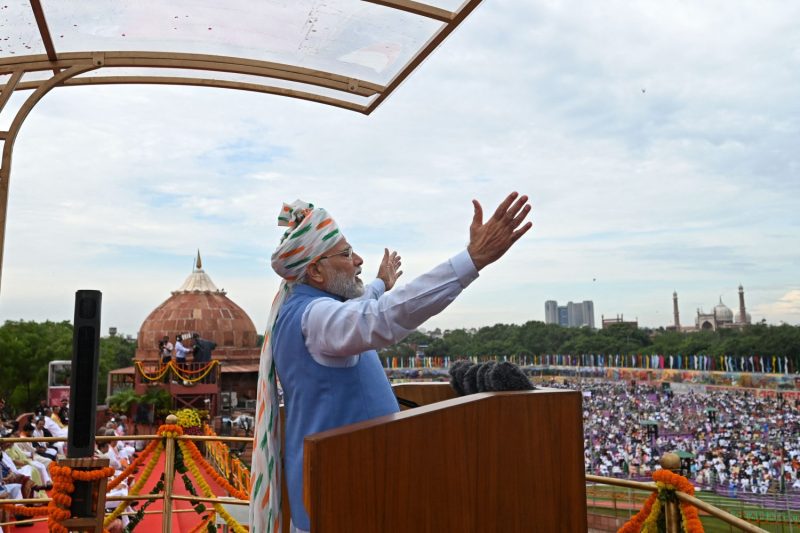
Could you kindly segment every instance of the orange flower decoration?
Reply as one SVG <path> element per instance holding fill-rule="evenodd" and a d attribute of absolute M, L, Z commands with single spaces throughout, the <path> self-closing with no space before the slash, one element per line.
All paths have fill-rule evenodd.
<path fill-rule="evenodd" d="M 653 511 L 653 505 L 663 491 L 675 492 L 676 490 L 693 496 L 695 491 L 694 487 L 688 479 L 680 475 L 665 469 L 661 469 L 654 472 L 652 476 L 658 487 L 658 493 L 651 494 L 645 503 L 641 511 L 634 516 L 619 529 L 617 533 L 639 533 Z M 682 520 L 682 529 L 688 533 L 704 533 L 704 529 L 697 510 L 693 505 L 680 501 L 680 508 Z M 661 509 L 655 512 L 660 513 Z"/>

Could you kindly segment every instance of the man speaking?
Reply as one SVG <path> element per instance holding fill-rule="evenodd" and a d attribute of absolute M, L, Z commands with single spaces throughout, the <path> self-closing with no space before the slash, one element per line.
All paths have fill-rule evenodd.
<path fill-rule="evenodd" d="M 289 227 L 272 257 L 272 268 L 283 280 L 270 312 L 260 362 L 252 476 L 250 515 L 251 532 L 272 533 L 280 531 L 281 460 L 276 376 L 283 387 L 286 421 L 284 464 L 291 511 L 292 531 L 309 532 L 311 524 L 303 503 L 303 439 L 307 435 L 399 411 L 398 404 L 375 350 L 397 343 L 446 307 L 478 276 L 478 271 L 499 259 L 533 224 L 525 221 L 531 209 L 526 197 L 513 192 L 497 208 L 491 218 L 484 223 L 482 207 L 475 199 L 468 248 L 426 273 L 392 291 L 400 275 L 401 257 L 386 249 L 375 280 L 365 286 L 360 278 L 362 261 L 327 210 L 299 201 L 283 206 L 278 224 Z"/>

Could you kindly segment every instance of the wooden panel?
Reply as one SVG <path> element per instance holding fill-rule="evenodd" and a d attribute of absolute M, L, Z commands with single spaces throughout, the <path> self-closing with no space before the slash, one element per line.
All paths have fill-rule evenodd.
<path fill-rule="evenodd" d="M 535 391 L 479 394 L 453 399 L 310 436 L 305 440 L 305 494 L 313 531 L 327 533 L 360 531 L 453 533 L 586 531 L 586 517 L 581 398 L 577 391 L 539 389 Z"/>
<path fill-rule="evenodd" d="M 394 384 L 392 387 L 396 396 L 415 402 L 420 406 L 428 405 L 437 402 L 452 399 L 457 397 L 456 393 L 449 383 L 435 382 L 423 382 L 419 383 L 408 383 Z M 401 410 L 409 409 L 401 406 Z"/>

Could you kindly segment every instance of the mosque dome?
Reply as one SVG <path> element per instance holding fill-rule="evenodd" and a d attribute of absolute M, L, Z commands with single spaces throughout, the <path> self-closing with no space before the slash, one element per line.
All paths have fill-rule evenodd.
<path fill-rule="evenodd" d="M 732 310 L 725 305 L 720 297 L 719 304 L 714 307 L 714 314 L 717 321 L 721 323 L 728 322 L 733 323 L 733 314 Z"/>
<path fill-rule="evenodd" d="M 260 349 L 258 345 L 258 334 L 252 321 L 243 309 L 226 296 L 225 291 L 218 289 L 209 276 L 204 272 L 198 251 L 196 265 L 192 272 L 178 289 L 172 292 L 171 296 L 153 310 L 144 321 L 138 333 L 136 360 L 155 360 L 159 358 L 158 343 L 165 335 L 174 343 L 177 335 L 197 333 L 203 338 L 215 342 L 217 346 L 213 353 L 216 359 L 240 362 L 253 362 L 258 360 Z"/>

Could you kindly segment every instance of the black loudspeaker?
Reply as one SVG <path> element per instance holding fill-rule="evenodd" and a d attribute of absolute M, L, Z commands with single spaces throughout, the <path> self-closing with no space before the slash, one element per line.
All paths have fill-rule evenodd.
<path fill-rule="evenodd" d="M 75 301 L 73 343 L 70 401 L 70 410 L 67 448 L 67 458 L 93 457 L 94 453 L 96 424 L 97 380 L 99 357 L 100 320 L 102 295 L 100 291 L 92 290 L 78 290 L 76 294 Z"/>
<path fill-rule="evenodd" d="M 92 457 L 94 453 L 96 424 L 97 380 L 99 361 L 99 345 L 101 306 L 102 295 L 100 291 L 90 290 L 78 290 L 75 299 L 71 384 L 70 391 L 70 411 L 67 446 L 67 457 L 72 458 Z M 70 509 L 74 517 L 93 517 L 93 482 L 75 480 Z"/>

